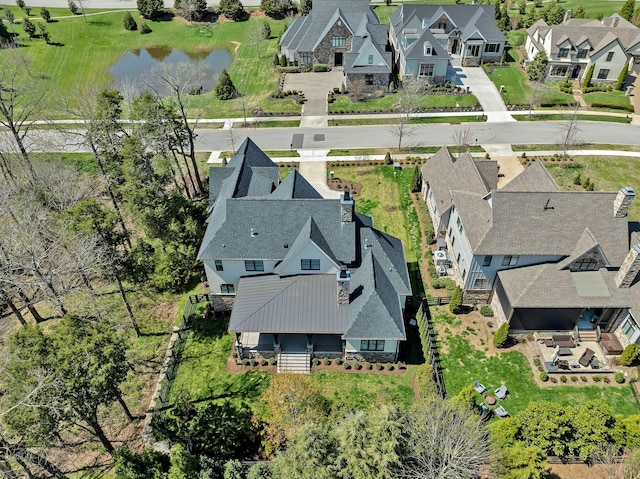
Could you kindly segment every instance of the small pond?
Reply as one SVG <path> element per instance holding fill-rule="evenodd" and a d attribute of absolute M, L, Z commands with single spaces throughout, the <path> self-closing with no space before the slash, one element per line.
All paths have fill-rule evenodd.
<path fill-rule="evenodd" d="M 114 76 L 114 84 L 117 88 L 123 85 L 135 85 L 136 95 L 140 94 L 145 90 L 144 83 L 151 81 L 155 69 L 162 65 L 196 64 L 201 68 L 203 73 L 202 88 L 203 92 L 212 91 L 217 83 L 219 73 L 231 64 L 232 58 L 226 50 L 208 50 L 186 51 L 174 49 L 168 45 L 132 50 L 126 53 L 112 66 L 107 71 Z"/>

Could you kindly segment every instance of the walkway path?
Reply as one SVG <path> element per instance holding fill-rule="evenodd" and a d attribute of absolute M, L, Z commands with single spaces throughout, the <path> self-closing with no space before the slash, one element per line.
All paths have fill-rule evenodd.
<path fill-rule="evenodd" d="M 485 113 L 488 122 L 495 122 L 514 121 L 507 109 L 505 104 L 500 94 L 493 83 L 488 77 L 486 73 L 482 67 L 453 67 L 457 76 L 458 84 L 469 87 L 470 92 L 476 96 Z"/>

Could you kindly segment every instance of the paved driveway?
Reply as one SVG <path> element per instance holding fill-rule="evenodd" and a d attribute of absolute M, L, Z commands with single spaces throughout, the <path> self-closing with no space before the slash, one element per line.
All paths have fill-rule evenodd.
<path fill-rule="evenodd" d="M 471 93 L 477 97 L 490 122 L 494 122 L 515 121 L 508 112 L 501 95 L 482 67 L 453 67 L 456 78 L 456 84 L 460 86 L 468 86 Z"/>
<path fill-rule="evenodd" d="M 284 86 L 284 90 L 303 90 L 306 100 L 303 106 L 301 127 L 318 127 L 327 126 L 327 94 L 335 87 L 340 87 L 345 80 L 344 75 L 342 71 L 335 70 L 330 72 L 316 72 L 286 74 Z"/>

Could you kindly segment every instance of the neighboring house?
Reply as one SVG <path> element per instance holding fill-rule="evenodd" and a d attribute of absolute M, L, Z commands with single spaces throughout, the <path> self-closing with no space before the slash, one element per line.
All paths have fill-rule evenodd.
<path fill-rule="evenodd" d="M 571 10 L 568 11 L 562 24 L 548 26 L 544 20 L 539 20 L 527 30 L 526 51 L 530 62 L 541 51 L 545 51 L 548 58 L 548 78 L 557 80 L 576 79 L 583 80 L 591 65 L 595 65 L 592 77 L 592 83 L 615 83 L 623 67 L 628 63 L 630 73 L 640 73 L 640 29 L 617 14 L 599 20 L 571 18 Z"/>
<path fill-rule="evenodd" d="M 243 357 L 271 357 L 284 353 L 300 353 L 322 357 L 341 357 L 363 361 L 396 361 L 400 342 L 406 339 L 403 312 L 406 298 L 412 293 L 401 240 L 373 228 L 371 217 L 355 213 L 355 200 L 346 187 L 340 199 L 324 199 L 295 169 L 281 182 L 278 167 L 248 138 L 225 167 L 210 169 L 210 213 L 208 225 L 198 256 L 203 261 L 215 309 L 232 309 L 228 330 L 236 334 L 236 346 Z"/>
<path fill-rule="evenodd" d="M 363 81 L 369 89 L 387 88 L 390 84 L 392 69 L 392 54 L 388 48 L 386 26 L 381 24 L 378 18 L 370 6 L 368 0 L 324 0 L 315 2 L 310 15 L 298 17 L 285 32 L 280 41 L 281 52 L 291 62 L 297 61 L 300 67 L 311 67 L 315 64 L 325 64 L 332 69 L 342 67 L 348 84 L 359 80 Z"/>
<path fill-rule="evenodd" d="M 401 79 L 406 75 L 430 78 L 436 82 L 442 81 L 446 78 L 449 61 L 454 65 L 473 66 L 483 63 L 499 61 L 503 53 L 506 39 L 495 23 L 494 7 L 490 5 L 441 5 L 408 4 L 400 6 L 391 16 L 389 38 L 394 51 L 394 59 Z"/>
<path fill-rule="evenodd" d="M 567 331 L 611 333 L 618 329 L 621 343 L 640 340 L 640 328 L 633 318 L 633 310 L 640 316 L 640 284 L 636 284 L 636 275 L 640 269 L 640 235 L 630 233 L 627 211 L 636 194 L 631 187 L 622 188 L 619 192 L 595 192 L 561 191 L 540 161 L 535 162 L 501 189 L 497 189 L 497 164 L 493 161 L 475 160 L 466 152 L 457 159 L 444 147 L 422 167 L 423 181 L 422 191 L 439 237 L 445 238 L 447 248 L 454 261 L 454 275 L 463 287 L 466 300 L 492 300 L 495 309 L 502 312 L 513 330 L 538 331 Z"/>

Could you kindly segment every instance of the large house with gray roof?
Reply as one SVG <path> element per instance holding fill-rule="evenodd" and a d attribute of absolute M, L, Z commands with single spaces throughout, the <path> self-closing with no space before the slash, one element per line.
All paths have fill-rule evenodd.
<path fill-rule="evenodd" d="M 368 89 L 385 89 L 390 85 L 392 69 L 392 55 L 388 47 L 386 26 L 381 23 L 369 4 L 369 0 L 324 0 L 314 2 L 312 10 L 309 15 L 296 18 L 283 35 L 280 41 L 281 52 L 291 62 L 297 61 L 300 67 L 311 67 L 315 64 L 326 64 L 330 69 L 343 68 L 347 85 L 361 80 Z"/>
<path fill-rule="evenodd" d="M 411 289 L 402 243 L 399 239 L 375 229 L 371 218 L 355 212 L 355 200 L 347 187 L 339 199 L 324 199 L 295 169 L 281 181 L 278 167 L 248 138 L 225 167 L 210 168 L 210 211 L 207 229 L 197 258 L 203 262 L 215 309 L 231 309 L 229 329 L 236 337 L 236 346 L 242 357 L 279 357 L 279 365 L 286 355 L 301 355 L 308 367 L 311 357 L 341 357 L 363 361 L 396 361 L 400 343 L 406 339 L 403 310 Z"/>
<path fill-rule="evenodd" d="M 474 160 L 467 152 L 456 158 L 444 147 L 422 167 L 423 181 L 422 191 L 439 237 L 444 239 L 454 265 L 452 276 L 464 287 L 465 298 L 490 301 L 498 314 L 516 331 L 575 331 L 578 335 L 596 331 L 598 335 L 617 333 L 620 344 L 640 341 L 640 327 L 634 317 L 634 311 L 640 321 L 640 285 L 636 276 L 640 268 L 640 235 L 631 232 L 627 211 L 635 196 L 633 188 L 627 187 L 615 192 L 561 191 L 542 163 L 536 161 L 501 189 L 497 189 L 497 166 L 494 161 Z"/>
<path fill-rule="evenodd" d="M 544 51 L 548 59 L 548 78 L 554 80 L 578 79 L 583 80 L 586 73 L 593 64 L 592 83 L 615 83 L 625 65 L 629 64 L 629 73 L 640 73 L 640 29 L 617 14 L 605 17 L 601 20 L 571 18 L 571 10 L 568 10 L 563 23 L 549 26 L 543 19 L 539 20 L 527 29 L 526 49 L 528 60 L 532 61 L 539 52 Z"/>
<path fill-rule="evenodd" d="M 496 25 L 493 5 L 447 5 L 403 4 L 391 15 L 389 36 L 394 52 L 394 60 L 401 79 L 406 75 L 422 77 L 437 82 L 446 79 L 449 62 L 454 65 L 473 66 L 486 62 L 495 62 L 501 59 L 507 39 Z"/>

